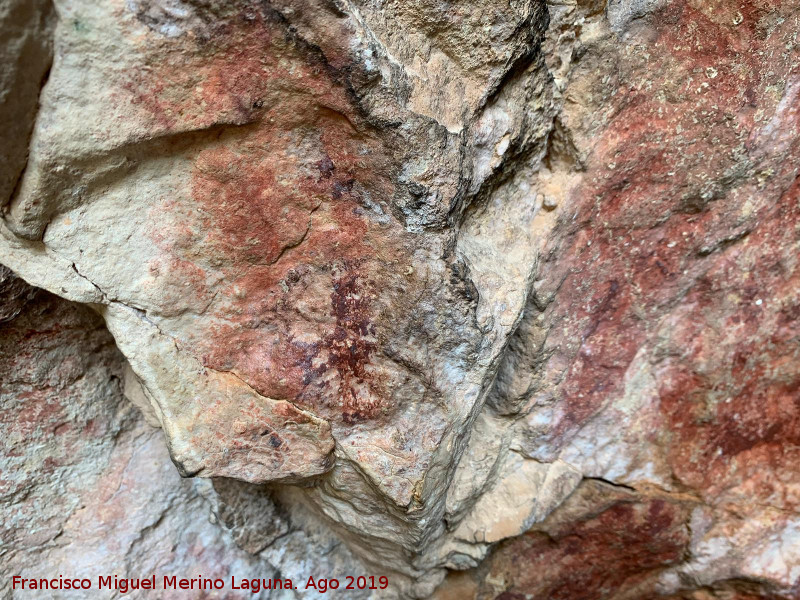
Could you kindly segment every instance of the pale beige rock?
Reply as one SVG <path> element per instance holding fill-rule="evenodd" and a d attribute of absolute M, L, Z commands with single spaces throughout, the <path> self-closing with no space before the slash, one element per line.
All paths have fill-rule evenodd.
<path fill-rule="evenodd" d="M 161 423 L 155 410 L 145 393 L 141 384 L 130 366 L 126 362 L 124 374 L 123 391 L 125 396 L 142 414 L 147 424 L 152 427 L 161 428 Z"/>
<path fill-rule="evenodd" d="M 581 473 L 574 467 L 560 460 L 552 464 L 543 464 L 511 452 L 505 460 L 492 485 L 473 506 L 471 511 L 460 523 L 454 534 L 457 538 L 474 543 L 491 544 L 507 538 L 516 536 L 528 530 L 534 523 L 542 520 L 569 496 L 582 479 Z"/>
<path fill-rule="evenodd" d="M 88 592 L 63 590 L 33 591 L 12 590 L 12 577 L 37 578 L 69 577 L 91 578 L 94 598 L 119 598 L 117 590 L 97 589 L 97 576 L 142 577 L 155 573 L 160 586 L 161 576 L 199 572 L 210 577 L 272 576 L 272 566 L 238 549 L 222 530 L 208 521 L 208 506 L 189 480 L 182 480 L 171 463 L 161 431 L 148 426 L 122 396 L 121 381 L 124 361 L 99 318 L 89 310 L 28 287 L 22 304 L 19 294 L 7 294 L 10 286 L 3 289 L 0 305 L 16 302 L 16 314 L 0 323 L 0 526 L 3 543 L 0 547 L 0 596 L 11 599 L 36 597 L 57 599 L 84 598 Z M 184 591 L 160 591 L 158 598 L 184 598 Z M 152 594 L 132 593 L 125 597 L 146 598 Z M 210 592 L 208 598 L 226 598 L 224 593 Z M 265 600 L 269 595 L 262 593 L 253 596 Z M 4 274 L 5 284 L 14 279 Z"/>
<path fill-rule="evenodd" d="M 534 264 L 529 233 L 537 214 L 527 170 L 511 182 L 497 176 L 524 155 L 542 156 L 550 124 L 548 79 L 541 56 L 533 52 L 544 28 L 544 8 L 535 2 L 450 7 L 444 17 L 436 5 L 397 2 L 389 6 L 343 4 L 336 11 L 319 2 L 276 3 L 273 7 L 240 3 L 93 2 L 59 1 L 55 62 L 43 94 L 27 170 L 2 226 L 1 259 L 29 281 L 71 299 L 96 305 L 127 359 L 184 475 L 235 477 L 252 483 L 296 481 L 329 473 L 309 495 L 319 510 L 357 535 L 385 539 L 387 562 L 423 552 L 428 540 L 441 535 L 447 490 L 471 425 L 488 392 L 506 340 L 520 318 Z M 343 507 L 361 495 L 371 514 L 352 514 Z M 408 571 L 415 577 L 438 566 L 433 558 Z M 463 40 L 478 35 L 484 43 L 465 47 Z"/>

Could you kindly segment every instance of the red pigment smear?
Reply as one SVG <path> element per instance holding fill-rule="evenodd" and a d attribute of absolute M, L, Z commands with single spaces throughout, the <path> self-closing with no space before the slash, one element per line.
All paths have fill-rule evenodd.
<path fill-rule="evenodd" d="M 320 343 L 303 348 L 302 361 L 305 387 L 301 396 L 304 400 L 312 395 L 340 398 L 343 422 L 350 425 L 376 417 L 384 406 L 381 400 L 383 396 L 380 378 L 373 375 L 369 370 L 370 358 L 377 348 L 376 339 L 376 328 L 372 321 L 371 305 L 375 292 L 374 282 L 363 282 L 355 265 L 347 265 L 345 271 L 335 279 L 331 296 L 331 314 L 335 319 L 335 327 L 332 333 L 325 336 Z M 338 376 L 332 384 L 325 376 L 330 370 L 334 370 Z M 325 362 L 318 363 L 317 359 L 322 359 L 323 349 Z"/>
<path fill-rule="evenodd" d="M 554 303 L 553 324 L 546 351 L 554 353 L 555 363 L 569 364 L 560 393 L 565 410 L 552 435 L 564 440 L 619 393 L 630 362 L 660 322 L 699 277 L 698 271 L 717 259 L 715 249 L 704 263 L 701 250 L 711 235 L 722 237 L 755 227 L 770 202 L 762 202 L 744 223 L 739 210 L 749 194 L 778 197 L 782 182 L 793 175 L 781 166 L 773 181 L 756 192 L 751 177 L 734 181 L 727 176 L 739 164 L 729 150 L 745 144 L 756 127 L 752 103 L 756 98 L 767 116 L 775 112 L 779 99 L 765 90 L 791 75 L 794 63 L 787 59 L 767 77 L 758 62 L 759 52 L 784 45 L 778 32 L 767 38 L 731 25 L 737 7 L 709 15 L 685 1 L 671 2 L 655 19 L 648 59 L 623 56 L 612 120 L 597 141 L 583 184 L 570 199 L 565 213 L 576 213 L 576 220 L 563 223 L 556 232 L 550 260 L 541 271 L 558 291 Z M 768 148 L 752 147 L 751 161 L 772 160 Z M 715 69 L 715 78 L 706 75 L 706 67 Z M 775 247 L 776 256 L 786 251 Z M 640 84 L 652 80 L 652 87 Z"/>
<path fill-rule="evenodd" d="M 796 479 L 800 455 L 800 346 L 800 321 L 794 318 L 800 305 L 800 266 L 796 257 L 800 246 L 800 179 L 793 186 L 768 213 L 752 236 L 717 262 L 686 302 L 693 308 L 678 325 L 671 342 L 682 360 L 669 360 L 659 374 L 661 407 L 673 433 L 668 457 L 675 473 L 685 483 L 704 490 L 713 497 L 732 492 L 729 488 L 745 486 L 734 493 L 794 511 L 800 504 L 800 496 L 783 482 Z"/>
<path fill-rule="evenodd" d="M 397 277 L 391 265 L 407 253 L 399 236 L 405 235 L 399 224 L 381 225 L 363 215 L 364 194 L 376 200 L 392 197 L 391 157 L 358 114 L 335 73 L 311 51 L 291 41 L 281 23 L 263 16 L 234 22 L 213 40 L 215 52 L 167 50 L 166 73 L 135 82 L 155 118 L 167 113 L 182 116 L 168 127 L 193 129 L 239 120 L 245 125 L 209 130 L 193 165 L 190 188 L 191 205 L 178 198 L 163 202 L 157 210 L 173 213 L 153 236 L 164 254 L 149 267 L 189 285 L 201 304 L 212 298 L 207 282 L 222 276 L 222 283 L 213 290 L 219 298 L 204 322 L 213 323 L 187 343 L 208 367 L 222 371 L 234 371 L 264 396 L 293 401 L 327 418 L 353 424 L 386 413 L 388 394 L 370 364 L 377 349 L 380 313 L 375 301 L 379 291 Z M 206 110 L 194 111 L 190 102 L 199 102 Z"/>
<path fill-rule="evenodd" d="M 496 598 L 507 600 L 567 600 L 609 597 L 623 590 L 631 589 L 655 572 L 680 561 L 689 541 L 684 524 L 688 515 L 685 507 L 655 498 L 622 500 L 588 518 L 571 523 L 548 536 L 533 531 L 500 545 L 491 559 L 491 580 L 507 581 L 507 589 Z M 529 565 L 544 565 L 532 570 Z"/>

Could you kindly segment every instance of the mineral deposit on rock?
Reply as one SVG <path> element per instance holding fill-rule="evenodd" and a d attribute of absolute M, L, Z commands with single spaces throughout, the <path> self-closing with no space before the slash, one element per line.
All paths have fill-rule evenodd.
<path fill-rule="evenodd" d="M 318 598 L 307 577 L 388 576 L 388 588 L 329 592 L 348 599 L 663 600 L 800 599 L 800 0 L 56 0 L 5 0 L 0 13 L 0 348 L 0 589 L 12 599 L 33 597 L 10 587 L 11 576 L 179 574 L 293 579 L 294 590 L 204 591 L 200 597 Z M 133 594 L 143 598 L 187 597 L 165 589 Z"/>

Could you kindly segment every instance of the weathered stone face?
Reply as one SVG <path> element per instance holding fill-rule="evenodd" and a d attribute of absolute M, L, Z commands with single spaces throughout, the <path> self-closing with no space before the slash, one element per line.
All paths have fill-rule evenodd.
<path fill-rule="evenodd" d="M 489 569 L 479 586 L 477 597 L 510 600 L 521 598 L 558 598 L 609 597 L 622 591 L 646 592 L 648 579 L 663 568 L 680 563 L 689 542 L 689 534 L 684 525 L 690 506 L 666 498 L 650 497 L 641 498 L 630 492 L 594 482 L 587 482 L 541 526 L 536 526 L 524 535 L 500 545 L 484 567 Z"/>
<path fill-rule="evenodd" d="M 470 571 L 444 580 L 438 598 L 796 598 L 800 589 L 798 435 L 798 288 L 800 132 L 798 2 L 666 0 L 433 2 L 425 0 L 235 0 L 61 0 L 0 9 L 0 29 L 19 28 L 1 53 L 17 66 L 30 54 L 29 78 L 16 67 L 0 78 L 11 118 L 8 166 L 0 167 L 0 260 L 29 282 L 96 309 L 128 364 L 108 366 L 100 396 L 120 402 L 113 378 L 125 378 L 125 393 L 162 432 L 180 473 L 214 480 L 200 485 L 217 519 L 239 545 L 281 571 L 299 572 L 303 545 L 325 546 L 316 558 L 338 568 L 392 571 L 392 595 L 428 598 L 449 569 Z M 50 418 L 15 389 L 10 415 L 33 410 L 17 431 L 24 439 Z M 8 279 L 0 319 L 17 318 L 32 291 Z M 64 366 L 63 375 L 93 370 L 91 352 Z M 9 353 L 10 369 L 28 368 L 28 355 Z M 96 323 L 75 328 L 91 338 L 103 336 Z"/>
<path fill-rule="evenodd" d="M 57 292 L 98 305 L 163 422 L 174 458 L 186 474 L 233 476 L 250 481 L 297 480 L 329 471 L 336 455 L 353 463 L 394 502 L 403 507 L 426 496 L 425 475 L 435 465 L 448 470 L 454 451 L 437 450 L 456 444 L 479 403 L 499 351 L 520 310 L 525 270 L 494 298 L 470 272 L 469 248 L 458 249 L 461 214 L 508 155 L 529 150 L 543 139 L 544 73 L 530 60 L 544 25 L 543 7 L 532 4 L 485 10 L 487 45 L 465 55 L 448 19 L 430 28 L 441 33 L 439 77 L 448 78 L 466 69 L 483 84 L 469 87 L 475 96 L 444 126 L 413 103 L 437 104 L 429 79 L 381 71 L 390 60 L 379 26 L 386 13 L 370 5 L 349 15 L 325 3 L 285 6 L 249 2 L 193 4 L 65 2 L 55 35 L 56 60 L 45 88 L 27 172 L 7 211 L 9 262 L 23 273 L 38 247 L 81 279 Z M 398 21 L 414 29 L 439 9 L 422 5 L 410 11 L 398 5 Z M 476 322 L 476 305 L 481 294 L 503 312 L 503 323 Z M 394 26 L 387 43 L 415 61 L 417 49 Z M 510 70 L 533 65 L 520 84 L 496 88 Z M 510 109 L 532 100 L 541 103 L 518 115 Z M 47 273 L 63 268 L 42 257 L 38 262 Z M 377 24 L 368 36 L 358 15 Z M 478 16 L 452 9 L 471 24 Z M 503 239 L 480 241 L 495 246 Z"/>
<path fill-rule="evenodd" d="M 39 92 L 52 60 L 52 29 L 55 21 L 52 4 L 47 0 L 7 0 L 0 9 L 0 27 L 3 37 L 0 47 L 0 58 L 4 66 L 0 78 L 0 125 L 3 132 L 3 142 L 0 154 L 0 202 L 5 203 L 17 186 L 25 166 L 31 132 L 36 114 Z"/>
<path fill-rule="evenodd" d="M 539 210 L 525 180 L 506 182 L 505 167 L 544 152 L 550 111 L 548 76 L 538 49 L 548 19 L 543 5 L 535 2 L 468 6 L 233 2 L 58 2 L 53 65 L 42 94 L 27 167 L 15 193 L 5 201 L 2 259 L 31 282 L 98 309 L 132 369 L 128 389 L 162 426 L 174 461 L 184 475 L 231 477 L 249 482 L 317 483 L 308 495 L 320 511 L 352 530 L 389 540 L 388 545 L 416 552 L 441 533 L 446 493 L 470 427 L 488 391 L 503 348 L 521 313 L 532 268 L 529 224 Z M 355 488 L 373 510 L 367 518 L 346 512 Z M 402 533 L 388 535 L 394 521 Z"/>
<path fill-rule="evenodd" d="M 683 563 L 661 564 L 643 588 L 634 586 L 635 577 L 611 584 L 604 597 L 653 597 L 678 593 L 683 597 L 797 597 L 796 504 L 798 475 L 795 454 L 798 392 L 796 307 L 798 303 L 796 278 L 799 134 L 796 26 L 800 5 L 676 2 L 609 4 L 605 14 L 591 15 L 591 7 L 563 7 L 553 14 L 554 28 L 545 48 L 563 100 L 545 177 L 563 185 L 558 204 L 561 217 L 545 245 L 533 294 L 490 403 L 495 411 L 518 418 L 516 443 L 523 454 L 541 461 L 563 460 L 588 475 L 646 490 L 656 488 L 698 504 L 684 523 L 692 534 Z M 509 574 L 506 597 L 554 597 L 545 590 L 551 570 L 539 578 Z M 496 555 L 497 569 L 507 568 L 524 549 L 513 544 Z M 620 572 L 636 564 L 621 548 L 616 559 Z M 662 533 L 652 532 L 652 547 L 662 544 Z M 579 592 L 562 591 L 562 598 L 580 597 Z"/>
<path fill-rule="evenodd" d="M 195 568 L 210 577 L 228 577 L 231 572 L 259 577 L 271 567 L 235 547 L 207 518 L 205 503 L 189 482 L 181 481 L 169 459 L 160 431 L 144 424 L 138 414 L 123 398 L 120 385 L 123 360 L 101 320 L 91 311 L 26 286 L 3 269 L 0 275 L 0 301 L 4 308 L 16 303 L 15 314 L 0 322 L 0 481 L 2 578 L 0 588 L 3 597 L 86 598 L 86 591 L 12 592 L 12 575 L 30 578 L 66 576 L 92 579 L 94 598 L 118 597 L 116 590 L 97 590 L 97 576 L 115 573 L 122 577 L 140 577 L 143 573 L 160 570 L 190 571 Z M 160 591 L 160 598 L 180 598 L 184 592 Z M 25 289 L 25 301 L 8 289 Z"/>

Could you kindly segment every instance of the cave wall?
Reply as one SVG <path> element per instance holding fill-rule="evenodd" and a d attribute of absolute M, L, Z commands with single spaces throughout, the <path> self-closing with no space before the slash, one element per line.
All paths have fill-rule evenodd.
<path fill-rule="evenodd" d="M 437 2 L 425 0 L 136 0 L 13 2 L 1 9 L 3 144 L 8 157 L 0 173 L 0 262 L 13 271 L 2 271 L 2 384 L 4 561 L 7 574 L 50 569 L 193 569 L 245 576 L 389 575 L 388 590 L 349 592 L 348 598 L 592 598 L 800 598 L 799 431 L 798 243 L 800 228 L 799 2 L 670 0 Z M 301 599 L 317 593 L 296 590 L 260 596 Z"/>

